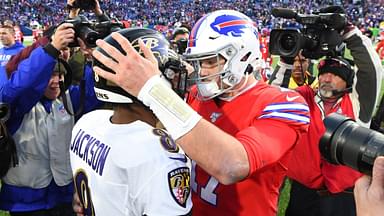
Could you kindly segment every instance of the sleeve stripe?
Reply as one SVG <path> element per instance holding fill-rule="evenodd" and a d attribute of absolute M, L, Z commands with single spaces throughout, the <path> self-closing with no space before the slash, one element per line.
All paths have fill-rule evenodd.
<path fill-rule="evenodd" d="M 310 122 L 308 115 L 302 115 L 290 113 L 275 112 L 271 112 L 273 113 L 265 114 L 260 116 L 259 119 L 262 118 L 277 118 L 289 120 L 293 121 L 300 122 L 307 124 L 309 124 L 309 120 Z"/>
<path fill-rule="evenodd" d="M 282 104 L 277 104 L 269 105 L 264 108 L 263 112 L 270 112 L 282 110 L 288 110 L 301 111 L 305 111 L 309 112 L 309 107 L 306 105 L 299 103 L 289 103 L 285 104 L 286 103 Z"/>

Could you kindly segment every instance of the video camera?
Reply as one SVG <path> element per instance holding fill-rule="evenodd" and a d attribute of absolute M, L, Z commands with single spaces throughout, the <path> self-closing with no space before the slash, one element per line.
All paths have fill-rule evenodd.
<path fill-rule="evenodd" d="M 346 26 L 347 20 L 345 14 L 337 13 L 329 13 L 317 12 L 308 15 L 304 14 L 298 14 L 290 9 L 282 8 L 272 8 L 272 16 L 290 19 L 294 19 L 303 26 L 301 29 L 273 29 L 270 34 L 270 42 L 269 49 L 271 54 L 287 57 L 296 57 L 302 49 L 302 53 L 306 58 L 317 59 L 327 55 L 332 55 L 336 47 L 342 43 L 342 38 L 339 33 Z"/>
<path fill-rule="evenodd" d="M 76 39 L 78 37 L 84 41 L 87 47 L 91 48 L 96 47 L 96 40 L 105 38 L 107 36 L 111 33 L 119 30 L 123 28 L 123 24 L 116 20 L 111 21 L 111 20 L 100 22 L 90 22 L 84 15 L 80 15 L 72 19 L 65 20 L 64 23 L 71 23 L 74 25 L 75 35 Z M 78 47 L 79 45 L 76 40 L 68 45 L 70 47 Z"/>
<path fill-rule="evenodd" d="M 324 119 L 326 130 L 325 134 L 321 137 L 319 145 L 320 151 L 324 158 L 331 163 L 345 165 L 365 174 L 371 175 L 373 165 L 376 157 L 384 155 L 384 135 L 373 130 L 363 127 L 359 125 L 351 119 L 336 113 L 333 113 Z"/>

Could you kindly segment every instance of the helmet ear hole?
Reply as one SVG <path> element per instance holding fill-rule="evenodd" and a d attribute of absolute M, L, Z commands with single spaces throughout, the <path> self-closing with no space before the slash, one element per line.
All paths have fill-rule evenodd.
<path fill-rule="evenodd" d="M 251 54 L 251 52 L 248 52 L 247 54 L 242 57 L 240 61 L 242 62 L 246 62 Z"/>

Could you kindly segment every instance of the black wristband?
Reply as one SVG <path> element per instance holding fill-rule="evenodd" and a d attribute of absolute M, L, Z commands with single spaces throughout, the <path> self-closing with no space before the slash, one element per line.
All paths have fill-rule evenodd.
<path fill-rule="evenodd" d="M 47 53 L 53 57 L 54 58 L 58 58 L 60 54 L 60 51 L 55 48 L 51 43 L 48 43 L 48 44 L 43 47 L 43 48 L 45 51 Z"/>

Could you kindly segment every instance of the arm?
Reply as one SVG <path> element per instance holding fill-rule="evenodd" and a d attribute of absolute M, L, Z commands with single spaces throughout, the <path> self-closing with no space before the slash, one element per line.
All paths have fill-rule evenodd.
<path fill-rule="evenodd" d="M 292 70 L 293 68 L 293 61 L 289 62 L 290 64 L 284 62 L 281 57 L 279 62 L 274 70 L 273 74 L 272 74 L 270 79 L 269 79 L 268 83 L 275 86 L 279 86 L 281 87 L 288 88 Z"/>
<path fill-rule="evenodd" d="M 67 0 L 67 6 L 69 9 L 69 13 L 68 18 L 72 19 L 76 17 L 76 15 L 77 17 L 80 11 L 80 8 L 74 8 L 73 5 L 76 0 Z"/>
<path fill-rule="evenodd" d="M 381 85 L 383 70 L 379 57 L 375 51 L 370 39 L 365 36 L 355 27 L 343 36 L 344 40 L 347 44 L 347 48 L 351 50 L 351 54 L 358 70 L 357 70 L 352 93 L 352 100 L 355 116 L 358 123 L 367 127 L 369 127 L 369 123 L 376 105 L 378 103 Z"/>

